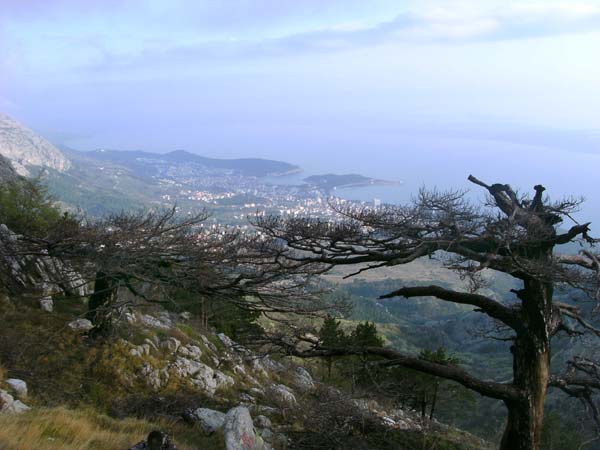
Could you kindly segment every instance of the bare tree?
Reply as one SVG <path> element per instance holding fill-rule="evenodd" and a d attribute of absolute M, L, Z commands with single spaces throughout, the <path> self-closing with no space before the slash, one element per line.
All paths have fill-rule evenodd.
<path fill-rule="evenodd" d="M 408 206 L 377 208 L 336 207 L 342 219 L 338 221 L 303 218 L 258 217 L 255 224 L 271 237 L 285 242 L 288 247 L 287 258 L 297 264 L 321 264 L 327 268 L 352 265 L 358 268 L 352 275 L 381 267 L 403 265 L 424 257 L 440 257 L 447 267 L 469 277 L 473 289 L 463 291 L 447 289 L 436 285 L 400 288 L 382 297 L 387 298 L 433 297 L 441 301 L 472 306 L 474 311 L 487 315 L 510 332 L 513 373 L 512 382 L 484 380 L 455 365 L 441 364 L 398 352 L 390 348 L 326 348 L 317 340 L 303 337 L 304 346 L 284 342 L 290 353 L 304 357 L 363 353 L 384 357 L 386 366 L 401 366 L 457 382 L 485 396 L 504 401 L 508 411 L 508 418 L 501 444 L 501 450 L 531 450 L 539 448 L 547 388 L 557 388 L 584 401 L 597 421 L 599 413 L 592 395 L 600 388 L 600 366 L 591 360 L 575 358 L 563 374 L 552 374 L 550 365 L 551 339 L 561 332 L 574 336 L 589 332 L 600 337 L 600 331 L 584 318 L 581 308 L 575 301 L 561 302 L 556 300 L 556 290 L 566 285 L 597 301 L 599 259 L 588 250 L 595 241 L 588 236 L 589 224 L 575 224 L 568 231 L 560 232 L 557 226 L 579 208 L 580 200 L 569 200 L 553 203 L 543 196 L 544 187 L 537 184 L 533 198 L 521 195 L 505 184 L 487 184 L 469 175 L 470 181 L 486 190 L 488 195 L 485 207 L 475 207 L 466 200 L 464 192 L 421 192 L 416 200 Z M 522 287 L 513 291 L 513 302 L 502 302 L 478 292 L 478 276 L 484 268 L 511 275 Z M 556 246 L 575 241 L 582 242 L 584 250 L 578 255 L 562 255 L 555 253 Z"/>
<path fill-rule="evenodd" d="M 47 270 L 44 275 L 50 283 L 60 286 L 66 291 L 78 285 L 90 287 L 87 317 L 96 325 L 93 334 L 104 334 L 109 330 L 114 314 L 132 302 L 117 295 L 124 289 L 141 301 L 163 304 L 174 302 L 172 293 L 177 292 L 214 302 L 225 301 L 233 303 L 242 308 L 264 312 L 284 312 L 318 309 L 307 283 L 311 265 L 289 263 L 279 258 L 284 246 L 256 233 L 245 233 L 237 228 L 218 226 L 206 226 L 207 213 L 181 218 L 176 213 L 176 208 L 158 212 L 121 213 L 95 220 L 67 220 L 59 222 L 43 235 L 28 235 L 12 236 L 12 243 L 0 247 L 10 249 L 11 257 L 36 261 L 47 260 L 52 261 L 53 270 Z"/>

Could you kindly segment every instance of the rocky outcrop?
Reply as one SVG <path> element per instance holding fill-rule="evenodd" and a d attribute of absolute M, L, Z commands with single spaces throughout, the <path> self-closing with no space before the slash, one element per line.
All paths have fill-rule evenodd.
<path fill-rule="evenodd" d="M 71 166 L 70 162 L 61 151 L 45 139 L 26 127 L 4 114 L 0 114 L 0 154 L 9 160 L 18 174 L 25 176 L 31 175 L 30 166 L 50 168 L 61 172 L 68 170 Z"/>

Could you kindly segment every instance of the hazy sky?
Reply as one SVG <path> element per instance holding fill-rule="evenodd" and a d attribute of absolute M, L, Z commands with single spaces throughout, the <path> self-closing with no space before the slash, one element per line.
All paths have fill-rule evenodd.
<path fill-rule="evenodd" d="M 146 0 L 142 1 L 80 0 L 0 0 L 0 109 L 58 142 L 82 149 L 103 147 L 160 151 L 182 148 L 209 155 L 275 157 L 315 168 L 324 161 L 334 162 L 337 169 L 393 174 L 417 182 L 430 180 L 405 173 L 401 160 L 412 173 L 428 167 L 454 182 L 453 173 L 463 181 L 468 171 L 511 170 L 516 183 L 531 185 L 545 180 L 529 180 L 537 163 L 541 174 L 563 189 L 570 177 L 578 178 L 573 186 L 589 195 L 592 184 L 583 186 L 583 178 L 594 177 L 600 151 L 600 1 L 419 0 L 413 1 L 367 0 Z M 556 179 L 556 164 L 566 175 Z"/>

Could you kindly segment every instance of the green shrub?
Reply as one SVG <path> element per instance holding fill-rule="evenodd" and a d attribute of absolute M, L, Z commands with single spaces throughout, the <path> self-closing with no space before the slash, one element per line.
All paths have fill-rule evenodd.
<path fill-rule="evenodd" d="M 15 233 L 33 235 L 43 235 L 61 220 L 69 218 L 66 214 L 63 215 L 55 205 L 44 186 L 38 181 L 22 181 L 0 186 L 0 221 Z"/>

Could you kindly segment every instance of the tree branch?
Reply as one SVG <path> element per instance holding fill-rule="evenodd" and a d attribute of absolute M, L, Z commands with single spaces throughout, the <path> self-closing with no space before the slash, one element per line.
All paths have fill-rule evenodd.
<path fill-rule="evenodd" d="M 521 396 L 520 391 L 510 384 L 482 380 L 477 378 L 458 366 L 433 362 L 416 357 L 403 354 L 390 348 L 377 347 L 355 348 L 316 348 L 308 350 L 300 350 L 293 346 L 287 346 L 288 353 L 294 356 L 305 358 L 312 357 L 363 355 L 378 356 L 388 360 L 380 364 L 384 366 L 399 366 L 419 371 L 427 374 L 454 381 L 485 396 L 503 400 L 518 400 Z"/>
<path fill-rule="evenodd" d="M 380 297 L 382 299 L 396 297 L 403 297 L 407 298 L 416 297 L 425 297 L 429 296 L 454 303 L 471 305 L 475 306 L 490 316 L 502 322 L 513 329 L 518 330 L 523 330 L 523 325 L 515 311 L 504 305 L 488 297 L 482 295 L 450 290 L 434 285 L 428 286 L 404 287 Z"/>

